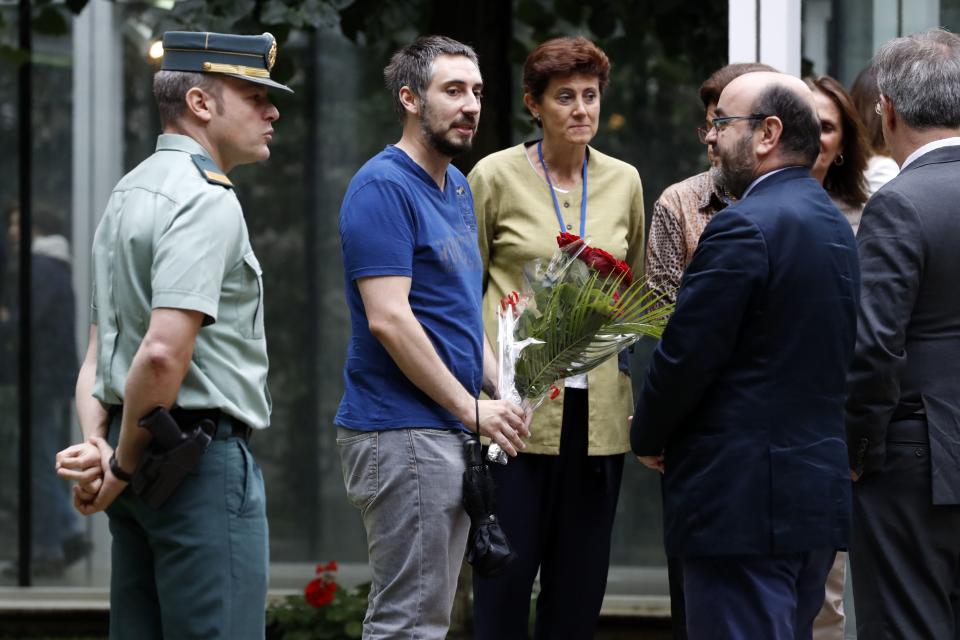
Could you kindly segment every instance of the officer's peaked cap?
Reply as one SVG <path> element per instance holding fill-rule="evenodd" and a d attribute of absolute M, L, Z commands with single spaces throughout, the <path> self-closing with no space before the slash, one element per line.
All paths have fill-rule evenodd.
<path fill-rule="evenodd" d="M 277 50 L 276 39 L 270 34 L 254 35 L 238 35 L 203 32 L 168 31 L 164 34 L 162 44 L 164 53 L 160 69 L 164 70 L 209 73 L 218 73 L 293 93 L 292 89 L 271 79 L 270 72 L 276 60 Z"/>

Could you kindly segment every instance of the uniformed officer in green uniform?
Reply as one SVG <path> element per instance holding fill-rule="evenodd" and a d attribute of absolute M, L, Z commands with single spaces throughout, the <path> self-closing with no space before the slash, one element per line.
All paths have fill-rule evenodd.
<path fill-rule="evenodd" d="M 112 639 L 263 638 L 268 564 L 268 543 L 263 477 L 248 448 L 249 433 L 268 427 L 269 414 L 262 269 L 250 244 L 243 212 L 227 175 L 235 166 L 266 160 L 278 111 L 267 97 L 268 88 L 291 90 L 269 78 L 277 50 L 272 35 L 242 36 L 208 33 L 169 32 L 163 36 L 164 60 L 154 79 L 154 93 L 164 126 L 153 154 L 120 180 L 113 191 L 94 238 L 90 343 L 77 383 L 77 411 L 86 441 L 59 453 L 57 463 L 60 475 L 77 481 L 73 501 L 83 514 L 106 510 L 113 535 L 110 626 Z M 137 422 L 157 406 L 168 407 L 185 431 L 204 421 L 214 438 L 200 461 L 165 503 L 154 509 L 127 487 L 151 435 Z"/>

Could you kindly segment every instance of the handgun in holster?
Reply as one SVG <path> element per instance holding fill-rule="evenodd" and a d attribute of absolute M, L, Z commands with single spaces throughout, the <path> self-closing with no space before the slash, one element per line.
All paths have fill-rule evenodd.
<path fill-rule="evenodd" d="M 193 425 L 184 427 L 177 423 L 169 411 L 162 407 L 157 407 L 139 420 L 139 426 L 148 430 L 154 436 L 146 448 L 133 474 L 131 484 L 133 492 L 153 508 L 160 508 L 179 486 L 205 453 L 216 430 L 216 425 L 209 419 L 202 420 Z"/>

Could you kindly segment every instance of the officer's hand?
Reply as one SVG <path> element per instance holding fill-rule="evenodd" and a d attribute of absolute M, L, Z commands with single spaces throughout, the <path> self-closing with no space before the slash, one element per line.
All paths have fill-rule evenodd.
<path fill-rule="evenodd" d="M 479 413 L 479 433 L 489 438 L 498 445 L 511 456 L 516 456 L 519 449 L 526 448 L 521 438 L 529 437 L 528 421 L 523 408 L 506 400 L 480 400 L 478 405 Z"/>
<path fill-rule="evenodd" d="M 95 489 L 91 489 L 92 486 L 74 485 L 73 490 L 73 507 L 82 514 L 84 513 L 84 505 L 91 505 L 95 499 L 101 485 L 103 481 L 98 481 Z"/>
<path fill-rule="evenodd" d="M 77 492 L 75 492 L 75 504 L 80 512 L 86 516 L 104 510 L 111 505 L 116 498 L 127 487 L 128 483 L 120 480 L 113 475 L 109 468 L 109 461 L 114 449 L 102 438 L 94 437 L 88 441 L 97 447 L 100 453 L 100 461 L 103 479 L 102 485 L 93 500 L 85 502 L 79 501 Z"/>
<path fill-rule="evenodd" d="M 89 491 L 97 492 L 102 478 L 101 456 L 100 451 L 95 445 L 89 442 L 84 442 L 69 447 L 56 454 L 56 472 L 62 478 L 73 481 L 86 486 Z"/>

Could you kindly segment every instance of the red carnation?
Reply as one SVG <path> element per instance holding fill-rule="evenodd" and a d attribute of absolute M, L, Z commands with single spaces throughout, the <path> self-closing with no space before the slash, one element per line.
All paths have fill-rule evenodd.
<path fill-rule="evenodd" d="M 616 259 L 606 251 L 598 248 L 587 246 L 580 255 L 581 258 L 588 266 L 604 275 L 609 274 L 615 268 Z"/>
<path fill-rule="evenodd" d="M 561 249 L 566 249 L 570 245 L 581 242 L 580 237 L 574 234 L 563 232 L 557 236 L 557 240 L 558 244 Z"/>
<path fill-rule="evenodd" d="M 623 274 L 623 286 L 629 286 L 632 282 L 632 271 L 629 265 L 625 261 L 619 260 L 615 260 L 615 265 L 614 267 L 615 275 Z"/>
<path fill-rule="evenodd" d="M 622 277 L 622 286 L 629 286 L 632 282 L 632 272 L 628 264 L 614 257 L 606 251 L 588 245 L 580 251 L 578 258 L 602 276 Z M 567 253 L 575 252 L 583 241 L 579 236 L 565 232 L 558 235 L 557 240 L 559 247 Z"/>

